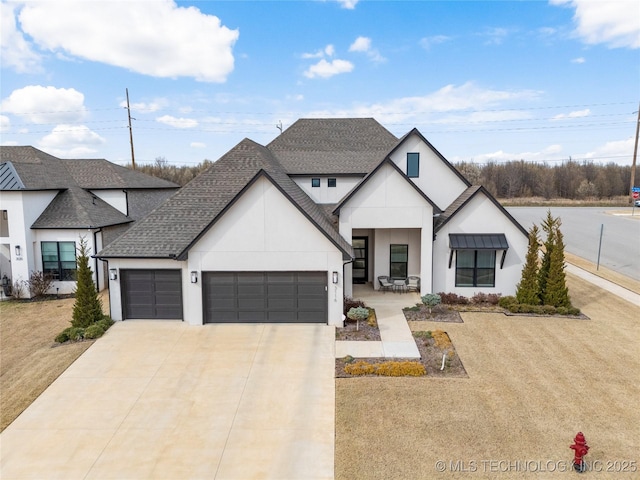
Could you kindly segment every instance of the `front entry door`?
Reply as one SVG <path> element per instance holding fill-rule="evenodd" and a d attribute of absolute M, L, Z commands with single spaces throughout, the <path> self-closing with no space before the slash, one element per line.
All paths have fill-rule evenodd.
<path fill-rule="evenodd" d="M 353 237 L 352 241 L 355 257 L 352 270 L 353 276 L 353 283 L 358 284 L 363 284 L 367 282 L 368 278 L 368 237 Z"/>

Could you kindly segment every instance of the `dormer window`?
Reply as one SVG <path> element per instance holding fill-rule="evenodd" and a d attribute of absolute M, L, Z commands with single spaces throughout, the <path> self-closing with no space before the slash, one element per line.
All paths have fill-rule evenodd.
<path fill-rule="evenodd" d="M 415 178 L 419 177 L 419 159 L 420 153 L 407 153 L 407 176 L 410 178 Z"/>
<path fill-rule="evenodd" d="M 317 188 L 320 187 L 320 178 L 312 178 L 311 185 L 313 188 Z"/>
<path fill-rule="evenodd" d="M 337 182 L 336 178 L 328 178 L 328 187 L 331 188 L 336 187 Z"/>

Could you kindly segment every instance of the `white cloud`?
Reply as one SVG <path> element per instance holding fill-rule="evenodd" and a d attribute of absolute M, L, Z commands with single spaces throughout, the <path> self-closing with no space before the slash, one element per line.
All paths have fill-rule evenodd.
<path fill-rule="evenodd" d="M 25 3 L 19 15 L 22 30 L 31 37 L 40 48 L 128 69 L 141 74 L 157 77 L 192 77 L 199 81 L 214 82 L 224 82 L 235 66 L 232 48 L 239 35 L 238 30 L 232 30 L 222 25 L 218 17 L 201 13 L 197 7 L 179 7 L 173 0 L 159 0 L 151 2 L 100 2 L 70 0 L 30 1 Z"/>
<path fill-rule="evenodd" d="M 50 86 L 31 85 L 14 91 L 7 98 L 3 99 L 0 107 L 3 112 L 18 115 L 32 123 L 45 124 L 68 123 L 82 120 L 86 113 L 83 94 L 72 88 L 67 89 Z"/>
<path fill-rule="evenodd" d="M 557 144 L 552 144 L 540 151 L 534 152 L 529 151 L 521 152 L 506 152 L 502 150 L 473 156 L 473 163 L 485 164 L 489 162 L 503 163 L 503 162 L 523 160 L 527 162 L 549 162 L 568 158 L 563 152 L 562 146 Z M 455 157 L 450 160 L 456 162 L 465 160 L 459 157 Z"/>
<path fill-rule="evenodd" d="M 53 155 L 64 157 L 79 157 L 96 152 L 96 147 L 105 143 L 107 141 L 84 125 L 70 125 L 62 124 L 55 127 L 52 132 L 41 139 L 38 143 L 38 147 Z"/>
<path fill-rule="evenodd" d="M 573 63 L 579 64 L 582 64 L 586 62 L 586 59 L 583 57 L 578 57 L 573 59 L 570 61 Z"/>
<path fill-rule="evenodd" d="M 327 56 L 333 56 L 335 53 L 335 49 L 333 45 L 331 44 L 330 44 L 325 47 L 324 52 Z"/>
<path fill-rule="evenodd" d="M 367 37 L 360 36 L 350 45 L 349 50 L 351 52 L 362 52 L 366 54 L 371 60 L 377 63 L 387 60 L 381 56 L 377 49 L 372 48 L 371 43 L 371 39 Z"/>
<path fill-rule="evenodd" d="M 0 132 L 5 132 L 9 130 L 11 125 L 10 118 L 4 115 L 0 115 Z"/>
<path fill-rule="evenodd" d="M 206 148 L 206 144 L 202 142 L 191 142 L 190 145 L 191 148 Z"/>
<path fill-rule="evenodd" d="M 583 0 L 549 0 L 552 5 L 563 5 L 575 8 L 574 20 L 577 24 L 576 35 L 588 44 L 598 44 L 603 43 L 612 48 L 623 47 L 635 49 L 640 47 L 640 17 L 637 0 L 617 0 L 605 1 Z"/>
<path fill-rule="evenodd" d="M 168 115 L 163 115 L 165 116 L 155 118 L 158 122 L 172 126 L 176 128 L 183 129 L 193 128 L 198 126 L 198 121 L 194 119 L 184 118 L 179 118 Z"/>
<path fill-rule="evenodd" d="M 452 39 L 453 38 L 448 36 L 442 35 L 434 35 L 436 36 L 425 37 L 421 39 L 419 43 L 421 47 L 427 50 L 431 48 L 432 46 L 444 43 Z"/>
<path fill-rule="evenodd" d="M 168 101 L 165 99 L 154 99 L 156 100 L 147 103 L 145 102 L 138 102 L 130 103 L 130 107 L 131 111 L 143 113 L 152 113 L 160 110 L 168 105 Z M 126 100 L 120 101 L 120 106 L 126 108 L 127 104 Z"/>
<path fill-rule="evenodd" d="M 347 9 L 355 9 L 355 7 L 359 1 L 360 0 L 337 0 L 340 4 L 342 8 Z"/>
<path fill-rule="evenodd" d="M 0 58 L 3 66 L 14 68 L 19 73 L 40 73 L 42 70 L 40 63 L 40 55 L 35 52 L 18 29 L 16 24 L 15 5 L 3 2 L 0 5 Z"/>
<path fill-rule="evenodd" d="M 304 59 L 309 59 L 322 58 L 326 56 L 333 56 L 335 52 L 335 48 L 332 44 L 328 44 L 325 48 L 312 53 L 303 53 L 301 57 Z"/>
<path fill-rule="evenodd" d="M 577 118 L 581 118 L 589 116 L 591 114 L 590 109 L 583 109 L 585 110 L 575 111 L 571 112 L 567 114 L 558 114 L 551 118 L 551 120 L 559 120 Z"/>
<path fill-rule="evenodd" d="M 501 45 L 506 38 L 511 32 L 505 28 L 495 27 L 493 28 L 487 28 L 482 35 L 488 39 L 485 42 L 486 45 Z"/>
<path fill-rule="evenodd" d="M 321 59 L 318 63 L 308 68 L 303 74 L 308 78 L 315 78 L 317 77 L 328 78 L 338 74 L 351 72 L 354 67 L 352 63 L 345 60 L 335 59 L 328 63 L 325 59 Z"/>
<path fill-rule="evenodd" d="M 631 136 L 624 140 L 612 141 L 607 142 L 594 150 L 583 155 L 588 159 L 593 159 L 601 163 L 609 163 L 611 162 L 623 165 L 630 165 L 633 156 L 634 146 L 634 137 Z"/>

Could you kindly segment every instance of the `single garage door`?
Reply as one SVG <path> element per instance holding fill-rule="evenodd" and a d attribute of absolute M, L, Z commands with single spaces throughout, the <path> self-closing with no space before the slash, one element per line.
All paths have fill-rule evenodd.
<path fill-rule="evenodd" d="M 327 323 L 327 272 L 203 272 L 203 285 L 204 323 Z"/>
<path fill-rule="evenodd" d="M 120 271 L 123 303 L 123 313 L 125 319 L 183 319 L 181 270 L 142 270 L 132 269 Z"/>

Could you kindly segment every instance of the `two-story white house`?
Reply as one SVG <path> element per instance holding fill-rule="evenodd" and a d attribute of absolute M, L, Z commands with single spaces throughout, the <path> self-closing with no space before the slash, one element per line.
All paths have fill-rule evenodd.
<path fill-rule="evenodd" d="M 102 159 L 67 160 L 55 157 L 30 146 L 1 146 L 0 152 L 0 276 L 6 283 L 27 282 L 33 272 L 40 272 L 52 277 L 54 281 L 49 293 L 69 294 L 75 289 L 76 255 L 80 240 L 85 238 L 90 253 L 94 254 L 126 230 L 132 222 L 144 216 L 178 188 L 176 184 L 119 166 Z M 97 287 L 102 290 L 107 286 L 106 271 L 103 263 L 95 259 L 91 265 Z M 25 297 L 32 296 L 27 287 L 22 291 Z"/>
<path fill-rule="evenodd" d="M 411 276 L 420 277 L 420 293 L 451 292 L 471 297 L 476 292 L 514 294 L 527 249 L 527 233 L 482 186 L 473 186 L 415 129 L 398 139 L 373 119 L 300 119 L 265 147 L 246 138 L 158 208 L 97 254 L 109 263 L 111 310 L 113 319 L 155 318 L 182 319 L 194 324 L 225 322 L 316 322 L 341 325 L 343 297 L 352 295 L 353 283 L 369 283 L 378 290 L 382 276 L 398 281 Z"/>

